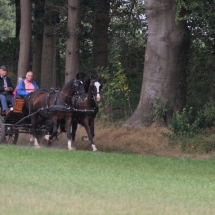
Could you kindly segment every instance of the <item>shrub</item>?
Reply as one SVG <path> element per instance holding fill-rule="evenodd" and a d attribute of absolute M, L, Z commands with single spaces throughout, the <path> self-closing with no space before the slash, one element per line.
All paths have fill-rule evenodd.
<path fill-rule="evenodd" d="M 190 137 L 197 133 L 199 129 L 199 117 L 198 117 L 195 119 L 193 119 L 192 112 L 193 111 L 192 107 L 188 109 L 184 108 L 181 114 L 178 112 L 174 113 L 171 121 L 172 125 L 172 127 L 171 129 L 175 135 L 180 136 L 186 137 Z"/>

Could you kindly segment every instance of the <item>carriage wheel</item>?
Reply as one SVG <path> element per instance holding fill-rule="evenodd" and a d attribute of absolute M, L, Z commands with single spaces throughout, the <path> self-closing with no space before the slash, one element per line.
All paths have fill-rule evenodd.
<path fill-rule="evenodd" d="M 4 120 L 0 115 L 0 143 L 6 142 L 5 141 L 5 129 Z"/>
<path fill-rule="evenodd" d="M 15 145 L 17 143 L 19 134 L 17 133 L 12 134 L 6 135 L 5 140 L 6 138 L 6 143 Z"/>

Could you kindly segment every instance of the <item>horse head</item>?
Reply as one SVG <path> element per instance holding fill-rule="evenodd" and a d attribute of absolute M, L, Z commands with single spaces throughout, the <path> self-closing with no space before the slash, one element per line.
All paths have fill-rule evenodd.
<path fill-rule="evenodd" d="M 83 82 L 79 74 L 80 73 L 78 73 L 75 79 L 73 79 L 66 83 L 63 87 L 61 91 L 61 94 L 65 96 L 64 101 L 70 105 L 69 99 L 71 102 L 71 98 L 74 96 L 83 100 L 86 96 L 86 95 Z"/>
<path fill-rule="evenodd" d="M 83 81 L 79 79 L 75 79 L 73 85 L 73 87 L 74 95 L 83 99 L 87 96 L 86 95 L 84 87 Z"/>
<path fill-rule="evenodd" d="M 97 102 L 99 102 L 101 98 L 100 93 L 102 86 L 99 80 L 99 77 L 95 76 L 96 75 L 91 75 L 89 79 L 86 81 L 85 86 L 85 90 L 86 92 L 90 89 L 92 93 L 93 97 L 93 99 Z"/>

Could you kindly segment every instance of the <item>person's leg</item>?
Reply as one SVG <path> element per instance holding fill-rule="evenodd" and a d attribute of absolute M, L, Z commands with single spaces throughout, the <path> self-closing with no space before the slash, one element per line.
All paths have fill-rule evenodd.
<path fill-rule="evenodd" d="M 13 96 L 11 95 L 7 95 L 6 98 L 7 102 L 11 104 L 12 104 L 13 108 L 14 106 L 14 102 L 15 100 Z"/>
<path fill-rule="evenodd" d="M 0 100 L 2 107 L 3 111 L 6 111 L 8 108 L 7 101 L 5 95 L 0 94 Z"/>

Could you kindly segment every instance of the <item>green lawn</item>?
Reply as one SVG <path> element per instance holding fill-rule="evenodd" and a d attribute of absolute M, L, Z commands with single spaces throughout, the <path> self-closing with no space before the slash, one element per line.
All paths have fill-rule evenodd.
<path fill-rule="evenodd" d="M 110 153 L 79 151 L 72 152 L 65 150 L 39 149 L 18 146 L 0 145 L 0 214 L 6 215 L 43 214 L 58 215 L 69 214 L 136 214 L 184 214 L 202 215 L 209 214 L 215 214 L 215 159 L 203 160 L 172 158 L 134 155 L 126 155 Z"/>

